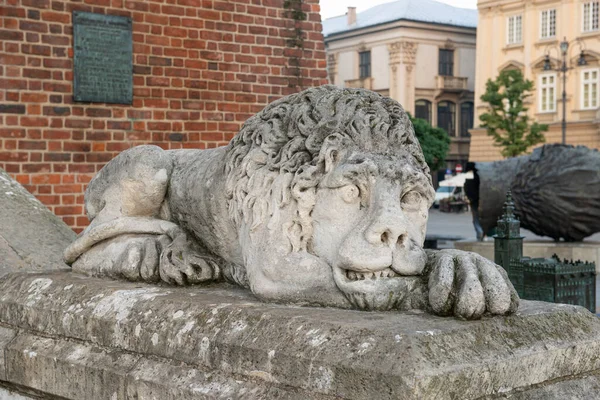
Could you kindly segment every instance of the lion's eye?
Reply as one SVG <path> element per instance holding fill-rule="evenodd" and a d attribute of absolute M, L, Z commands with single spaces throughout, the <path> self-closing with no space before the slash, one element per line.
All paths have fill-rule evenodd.
<path fill-rule="evenodd" d="M 402 208 L 408 211 L 415 211 L 419 209 L 421 205 L 422 199 L 422 195 L 418 192 L 412 191 L 407 193 L 403 196 L 401 200 Z"/>
<path fill-rule="evenodd" d="M 346 185 L 348 186 L 341 187 L 340 190 L 341 195 L 344 201 L 348 203 L 353 203 L 360 198 L 360 189 L 355 185 Z"/>

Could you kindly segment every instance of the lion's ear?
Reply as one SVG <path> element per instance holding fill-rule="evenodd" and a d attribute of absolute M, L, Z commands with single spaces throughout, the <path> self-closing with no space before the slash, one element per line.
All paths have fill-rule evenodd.
<path fill-rule="evenodd" d="M 340 155 L 338 148 L 337 147 L 331 147 L 326 151 L 325 158 L 325 173 L 327 173 L 331 171 L 339 161 Z"/>
<path fill-rule="evenodd" d="M 325 142 L 321 150 L 320 159 L 325 165 L 325 173 L 330 172 L 338 163 L 343 156 L 343 154 L 351 145 L 351 141 L 339 132 L 336 132 L 326 137 Z"/>

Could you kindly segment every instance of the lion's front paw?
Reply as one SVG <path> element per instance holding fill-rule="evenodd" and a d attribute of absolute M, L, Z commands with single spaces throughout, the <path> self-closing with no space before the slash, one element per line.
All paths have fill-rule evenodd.
<path fill-rule="evenodd" d="M 429 303 L 435 313 L 439 315 L 448 315 L 453 314 L 459 318 L 470 319 L 478 319 L 486 312 L 493 314 L 501 315 L 515 312 L 519 303 L 519 298 L 505 271 L 494 263 L 475 253 L 453 250 L 442 250 L 429 253 L 428 261 L 429 267 L 429 278 L 428 282 L 429 294 Z"/>

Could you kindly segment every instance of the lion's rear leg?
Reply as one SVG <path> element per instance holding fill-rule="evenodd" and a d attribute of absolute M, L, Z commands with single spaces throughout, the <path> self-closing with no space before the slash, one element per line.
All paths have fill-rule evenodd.
<path fill-rule="evenodd" d="M 132 280 L 156 281 L 160 279 L 158 269 L 161 251 L 172 241 L 166 233 L 178 229 L 175 224 L 168 222 L 169 218 L 165 198 L 173 166 L 173 161 L 168 153 L 156 146 L 138 146 L 122 153 L 112 160 L 96 175 L 87 188 L 85 196 L 85 207 L 91 223 L 80 236 L 65 252 L 65 260 L 73 265 L 73 270 L 97 276 L 107 276 Z"/>
<path fill-rule="evenodd" d="M 164 215 L 167 209 L 164 205 L 164 201 L 173 167 L 173 161 L 169 153 L 156 146 L 138 146 L 121 153 L 107 164 L 91 181 L 86 191 L 85 198 L 85 205 L 88 216 L 91 222 L 89 229 L 99 224 L 121 217 L 144 217 L 168 219 L 168 215 Z"/>
<path fill-rule="evenodd" d="M 73 270 L 91 275 L 151 282 L 161 279 L 167 282 L 179 284 L 196 283 L 218 279 L 221 274 L 217 260 L 205 254 L 195 241 L 189 239 L 186 233 L 175 223 L 171 222 L 165 198 L 174 163 L 169 153 L 155 146 L 139 146 L 122 153 L 105 166 L 90 183 L 85 196 L 86 209 L 91 223 L 65 252 L 65 260 L 72 265 Z"/>

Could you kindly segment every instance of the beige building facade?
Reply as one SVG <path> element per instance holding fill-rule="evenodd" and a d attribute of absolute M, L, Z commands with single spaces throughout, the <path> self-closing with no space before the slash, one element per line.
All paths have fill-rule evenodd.
<path fill-rule="evenodd" d="M 600 148 L 599 90 L 600 68 L 600 26 L 599 21 L 600 1 L 566 0 L 478 0 L 479 21 L 477 32 L 477 48 L 475 102 L 476 110 L 475 129 L 471 130 L 470 161 L 491 161 L 501 159 L 500 151 L 483 129 L 479 128 L 479 116 L 488 109 L 480 99 L 488 79 L 494 79 L 503 69 L 520 69 L 526 78 L 534 82 L 535 88 L 528 102 L 530 117 L 538 122 L 549 124 L 549 131 L 545 133 L 547 143 L 562 143 L 562 106 L 563 78 L 561 72 L 555 71 L 562 66 L 562 53 L 559 45 L 565 38 L 569 45 L 567 53 L 566 113 L 567 127 L 566 144 L 581 144 L 593 148 Z M 581 65 L 582 51 L 585 64 Z"/>
<path fill-rule="evenodd" d="M 447 161 L 447 168 L 454 169 L 457 164 L 464 166 L 468 159 L 469 143 L 469 129 L 473 127 L 474 114 L 475 62 L 477 11 L 460 9 L 430 0 L 402 0 L 377 6 L 358 14 L 351 7 L 346 15 L 323 21 L 328 64 L 329 82 L 342 87 L 358 87 L 370 89 L 398 100 L 408 112 L 446 130 L 451 138 L 451 146 Z"/>

